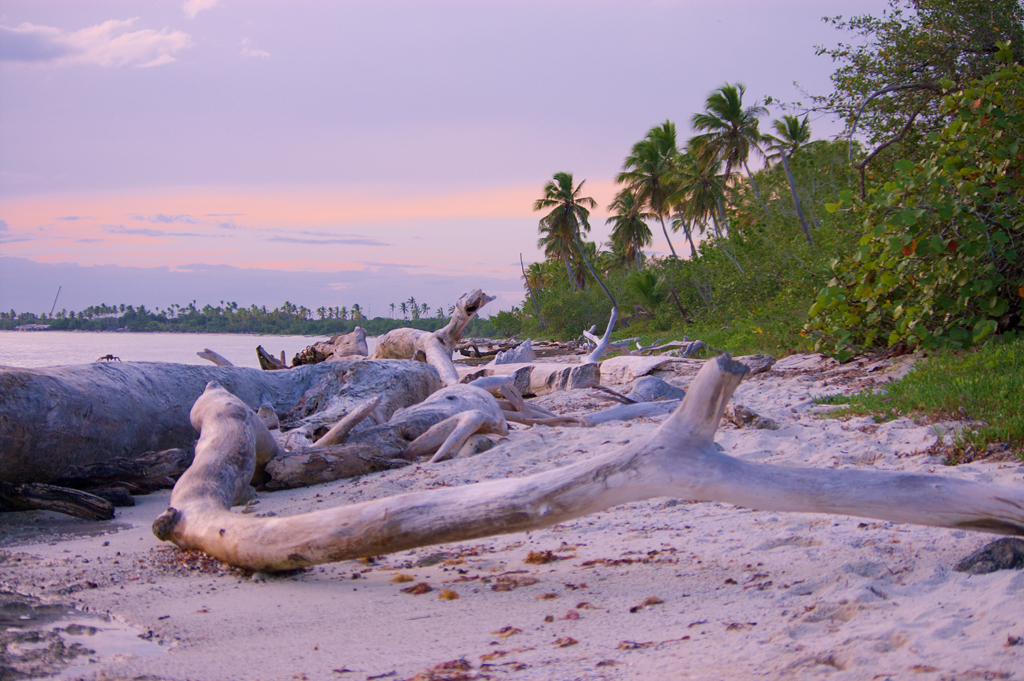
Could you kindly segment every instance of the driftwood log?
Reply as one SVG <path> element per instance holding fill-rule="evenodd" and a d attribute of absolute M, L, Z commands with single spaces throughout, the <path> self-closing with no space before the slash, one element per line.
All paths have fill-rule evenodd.
<path fill-rule="evenodd" d="M 317 342 L 295 355 L 292 361 L 292 367 L 296 366 L 319 363 L 325 361 L 334 361 L 356 357 L 364 358 L 369 354 L 365 330 L 357 325 L 351 333 L 333 336 L 329 341 Z"/>
<path fill-rule="evenodd" d="M 134 459 L 148 452 L 179 448 L 192 450 L 197 435 L 189 422 L 189 409 L 212 379 L 217 381 L 253 410 L 267 403 L 285 425 L 297 430 L 312 443 L 349 412 L 373 396 L 382 395 L 382 404 L 376 409 L 384 421 L 400 408 L 420 402 L 441 387 L 436 370 L 420 362 L 389 361 L 338 361 L 271 372 L 248 368 L 185 365 L 164 363 L 97 363 L 40 369 L 0 368 L 0 481 L 15 483 L 52 483 L 69 469 L 122 459 Z"/>
<path fill-rule="evenodd" d="M 264 484 L 269 490 L 302 487 L 406 465 L 420 456 L 431 454 L 433 463 L 458 453 L 474 433 L 507 435 L 507 426 L 497 400 L 484 390 L 472 386 L 458 385 L 441 389 L 419 403 L 396 411 L 387 423 L 369 427 L 342 440 L 341 428 L 308 447 L 295 447 L 287 433 L 278 438 L 278 449 L 270 453 L 270 460 L 266 467 L 268 478 Z M 352 413 L 369 413 L 368 403 Z M 285 450 L 281 444 L 293 446 L 291 450 Z"/>
<path fill-rule="evenodd" d="M 95 521 L 112 519 L 114 515 L 114 504 L 103 498 L 78 490 L 39 483 L 14 484 L 0 481 L 0 512 L 7 511 L 42 510 L 60 513 L 87 520 Z"/>
<path fill-rule="evenodd" d="M 450 321 L 445 327 L 433 333 L 426 331 L 408 328 L 394 329 L 378 339 L 372 359 L 419 359 L 428 363 L 436 368 L 445 386 L 455 385 L 459 383 L 459 375 L 451 359 L 456 345 L 467 327 L 480 308 L 496 298 L 487 295 L 478 289 L 468 292 L 459 298 Z"/>
<path fill-rule="evenodd" d="M 724 408 L 748 369 L 726 356 L 706 362 L 679 408 L 650 436 L 619 450 L 533 476 L 400 495 L 291 517 L 257 518 L 231 512 L 230 507 L 252 475 L 259 448 L 269 440 L 262 422 L 242 402 L 220 387 L 210 387 L 192 408 L 192 422 L 201 433 L 192 467 L 179 480 L 172 493 L 169 508 L 154 521 L 153 534 L 184 549 L 199 549 L 227 563 L 255 570 L 277 571 L 545 527 L 628 502 L 663 496 L 700 501 L 720 501 L 760 510 L 829 513 L 1024 536 L 1024 490 L 937 476 L 834 469 L 795 469 L 737 460 L 717 450 L 713 439 Z"/>

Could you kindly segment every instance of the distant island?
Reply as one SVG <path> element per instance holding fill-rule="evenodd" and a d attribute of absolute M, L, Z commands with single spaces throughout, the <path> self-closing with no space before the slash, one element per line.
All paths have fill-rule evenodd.
<path fill-rule="evenodd" d="M 232 302 L 197 307 L 194 301 L 185 306 L 173 305 L 163 310 L 123 304 L 91 306 L 78 312 L 62 310 L 51 315 L 11 311 L 0 312 L 0 330 L 52 330 L 206 333 L 245 333 L 265 335 L 318 335 L 329 336 L 350 332 L 357 326 L 363 327 L 368 335 L 376 336 L 396 328 L 405 327 L 434 331 L 444 326 L 450 317 L 443 308 L 437 308 L 434 316 L 426 317 L 427 306 L 419 306 L 412 300 L 391 306 L 403 317 L 366 318 L 357 303 L 350 310 L 345 307 L 321 307 L 314 310 L 286 302 L 281 306 L 270 310 L 265 306 L 242 307 Z M 475 318 L 468 327 L 468 336 L 487 337 L 499 334 L 491 320 Z"/>

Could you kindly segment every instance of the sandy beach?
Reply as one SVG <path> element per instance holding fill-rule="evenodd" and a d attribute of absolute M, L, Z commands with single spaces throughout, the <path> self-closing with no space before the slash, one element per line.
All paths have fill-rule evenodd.
<path fill-rule="evenodd" d="M 63 641 L 97 651 L 71 656 L 60 678 L 181 680 L 556 679 L 1017 679 L 1024 675 L 1024 573 L 1015 570 L 974 576 L 952 570 L 959 561 L 998 536 L 835 516 L 762 512 L 725 505 L 664 498 L 631 504 L 542 530 L 317 567 L 285 575 L 250 575 L 157 541 L 149 524 L 166 507 L 170 491 L 141 497 L 109 523 L 92 523 L 39 512 L 0 515 L 0 590 L 35 597 L 38 604 L 67 604 L 81 612 L 69 616 L 92 625 L 63 633 Z M 771 371 L 744 380 L 733 400 L 778 423 L 778 430 L 740 428 L 724 422 L 716 441 L 732 456 L 780 465 L 924 472 L 1014 486 L 1024 484 L 1019 460 L 997 461 L 947 467 L 928 450 L 936 443 L 936 425 L 920 425 L 907 418 L 879 425 L 869 418 L 828 419 L 811 396 L 862 389 L 907 371 L 908 361 L 839 365 L 820 356 L 802 355 L 780 360 Z M 513 426 L 509 437 L 479 456 L 431 465 L 423 464 L 311 488 L 262 494 L 249 513 L 287 515 L 407 492 L 535 473 L 574 462 L 645 437 L 664 417 L 581 428 Z M 538 403 L 561 413 L 580 413 L 608 407 L 591 389 L 537 397 Z M 97 645 L 106 629 L 124 634 L 108 651 Z M 8 644 L 8 653 L 27 650 L 38 643 Z M 673 379 L 684 387 L 696 364 Z M 8 668 L 0 678 L 21 678 Z"/>

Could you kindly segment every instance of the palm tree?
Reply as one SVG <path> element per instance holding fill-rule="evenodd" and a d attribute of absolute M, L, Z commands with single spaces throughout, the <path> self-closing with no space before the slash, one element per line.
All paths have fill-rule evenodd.
<path fill-rule="evenodd" d="M 768 142 L 768 148 L 774 152 L 772 155 L 768 156 L 768 160 L 778 159 L 780 151 L 785 151 L 788 156 L 792 157 L 799 148 L 811 140 L 811 131 L 807 115 L 801 120 L 792 115 L 784 115 L 782 119 L 776 119 L 772 125 L 777 135 L 765 135 L 764 139 Z"/>
<path fill-rule="evenodd" d="M 677 214 L 696 225 L 701 233 L 705 232 L 709 221 L 715 226 L 716 236 L 721 236 L 716 219 L 718 204 L 725 194 L 724 176 L 721 172 L 721 162 L 711 155 L 695 154 L 688 151 L 680 157 L 677 171 L 675 192 L 670 196 L 669 204 L 676 208 Z"/>
<path fill-rule="evenodd" d="M 408 319 L 408 307 L 407 302 L 403 301 L 399 304 L 399 308 L 402 314 L 404 319 Z"/>
<path fill-rule="evenodd" d="M 763 106 L 743 107 L 742 98 L 746 89 L 743 84 L 732 85 L 727 83 L 710 94 L 706 101 L 705 112 L 694 114 L 691 120 L 693 129 L 705 133 L 692 138 L 690 148 L 712 155 L 725 163 L 724 174 L 727 182 L 735 166 L 745 165 L 751 151 L 761 153 L 758 145 L 761 140 L 761 135 L 758 129 L 758 118 L 768 112 Z"/>
<path fill-rule="evenodd" d="M 666 120 L 662 125 L 653 127 L 647 134 L 644 139 L 634 145 L 629 156 L 625 160 L 622 172 L 616 177 L 616 181 L 623 184 L 634 194 L 636 207 L 644 207 L 660 221 L 673 258 L 677 258 L 665 224 L 665 217 L 670 213 L 671 205 L 668 199 L 674 191 L 673 179 L 677 166 L 679 153 L 676 142 L 676 126 L 670 121 Z"/>
<path fill-rule="evenodd" d="M 394 318 L 395 308 L 396 310 L 396 304 L 392 302 L 389 305 L 391 313 L 391 317 Z"/>
<path fill-rule="evenodd" d="M 613 308 L 618 307 L 614 298 L 594 269 L 580 240 L 580 232 L 589 233 L 589 209 L 597 205 L 593 198 L 580 196 L 585 179 L 574 188 L 572 173 L 559 172 L 545 185 L 543 197 L 535 202 L 534 210 L 544 210 L 550 208 L 551 212 L 540 220 L 539 227 L 542 234 L 555 235 L 570 239 L 568 247 L 559 246 L 560 250 L 565 249 L 571 252 L 571 244 L 575 242 L 576 250 L 582 258 L 587 268 L 611 301 Z M 585 281 L 585 277 L 580 277 L 579 283 L 581 289 Z M 539 240 L 539 245 L 545 244 L 547 235 Z M 570 269 L 570 281 L 574 277 Z M 570 262 L 566 259 L 567 269 Z"/>
<path fill-rule="evenodd" d="M 645 220 L 653 216 L 641 210 L 642 206 L 638 206 L 635 195 L 627 188 L 618 193 L 613 201 L 609 206 L 609 210 L 614 212 L 613 216 L 606 220 L 606 224 L 614 224 L 610 237 L 613 250 L 623 255 L 627 261 L 635 261 L 638 271 L 642 269 L 641 260 L 643 247 L 652 244 L 652 233 Z"/>
<path fill-rule="evenodd" d="M 691 118 L 692 128 L 705 133 L 695 136 L 690 143 L 691 149 L 703 154 L 709 154 L 725 163 L 724 175 L 726 183 L 730 181 L 733 168 L 742 164 L 759 199 L 764 204 L 759 189 L 747 164 L 747 160 L 751 152 L 762 153 L 758 145 L 762 139 L 758 126 L 758 118 L 768 112 L 764 106 L 749 106 L 744 108 L 742 100 L 746 87 L 742 84 L 732 85 L 727 83 L 710 94 L 706 101 L 705 112 L 696 114 Z M 720 216 L 724 222 L 724 209 L 720 208 Z"/>
<path fill-rule="evenodd" d="M 564 261 L 571 285 L 574 289 L 583 287 L 585 280 L 581 272 L 579 277 L 574 273 L 571 264 L 576 258 L 576 253 L 583 251 L 572 248 L 578 241 L 580 232 L 588 233 L 590 229 L 588 208 L 596 207 L 596 201 L 590 197 L 580 196 L 585 179 L 575 186 L 571 173 L 557 172 L 544 188 L 544 195 L 533 204 L 534 211 L 552 209 L 539 222 L 541 237 L 538 241 L 538 246 L 543 248 L 547 257 Z"/>
<path fill-rule="evenodd" d="M 688 238 L 690 221 L 699 226 L 701 233 L 705 233 L 708 220 L 712 223 L 717 237 L 722 238 L 722 230 L 717 217 L 722 211 L 722 202 L 725 192 L 725 175 L 720 172 L 721 162 L 710 154 L 697 154 L 687 151 L 681 158 L 677 175 L 677 190 L 670 198 L 670 204 L 676 207 L 680 222 L 687 230 Z M 725 248 L 724 244 L 719 240 L 719 246 L 742 274 L 742 268 Z M 696 252 L 691 238 L 691 253 Z"/>
<path fill-rule="evenodd" d="M 790 170 L 788 160 L 802 145 L 810 141 L 811 133 L 807 115 L 801 122 L 796 116 L 784 115 L 783 119 L 774 121 L 773 126 L 779 136 L 765 136 L 775 153 L 769 159 L 781 160 L 791 191 L 791 195 L 798 218 L 808 244 L 812 245 L 809 228 L 804 215 L 793 176 Z"/>

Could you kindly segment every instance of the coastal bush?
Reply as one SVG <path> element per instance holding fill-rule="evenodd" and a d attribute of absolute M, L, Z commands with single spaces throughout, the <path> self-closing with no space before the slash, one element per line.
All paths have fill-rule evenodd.
<path fill-rule="evenodd" d="M 1005 64 L 998 70 L 972 82 L 965 89 L 948 92 L 941 108 L 948 121 L 942 131 L 929 136 L 934 151 L 918 163 L 903 159 L 895 164 L 895 177 L 860 200 L 849 190 L 827 208 L 834 214 L 846 212 L 861 219 L 863 235 L 852 258 L 835 261 L 832 280 L 818 293 L 806 331 L 817 335 L 816 348 L 827 349 L 842 360 L 866 348 L 904 344 L 926 348 L 970 346 L 999 331 L 1015 329 L 1019 324 L 1024 282 L 1024 185 L 1022 137 L 1024 128 L 1024 65 L 1008 63 L 1012 55 L 1004 44 L 998 56 Z"/>

